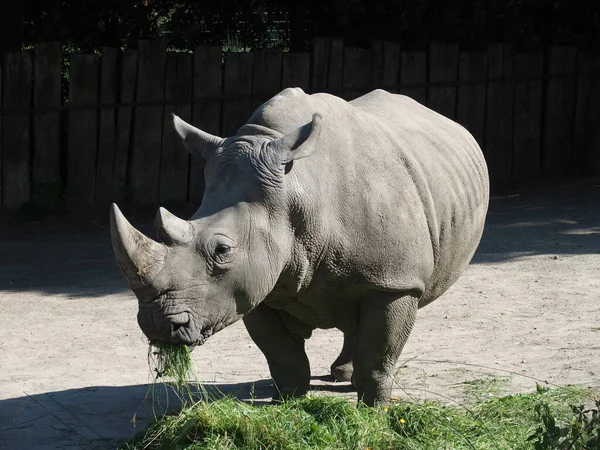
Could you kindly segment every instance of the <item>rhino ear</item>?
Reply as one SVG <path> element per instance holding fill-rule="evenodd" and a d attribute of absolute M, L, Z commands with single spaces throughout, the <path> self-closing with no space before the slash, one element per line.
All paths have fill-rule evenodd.
<path fill-rule="evenodd" d="M 213 152 L 223 143 L 224 139 L 220 137 L 209 134 L 187 123 L 173 113 L 173 122 L 175 130 L 182 140 L 187 151 L 194 155 L 202 156 L 206 160 L 208 160 Z"/>
<path fill-rule="evenodd" d="M 278 139 L 274 140 L 269 143 L 269 147 L 274 153 L 283 166 L 295 160 L 310 156 L 315 150 L 321 131 L 322 117 L 318 114 L 314 114 L 311 122 Z"/>

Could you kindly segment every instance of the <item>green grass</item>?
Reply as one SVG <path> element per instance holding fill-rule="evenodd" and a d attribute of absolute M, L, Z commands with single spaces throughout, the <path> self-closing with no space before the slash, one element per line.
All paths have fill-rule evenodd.
<path fill-rule="evenodd" d="M 276 449 L 280 450 L 325 449 L 491 449 L 513 450 L 558 447 L 535 447 L 528 439 L 544 421 L 536 412 L 536 405 L 544 404 L 556 423 L 569 423 L 573 417 L 572 405 L 580 404 L 591 398 L 590 392 L 581 388 L 568 387 L 549 390 L 538 388 L 536 393 L 516 395 L 479 401 L 467 408 L 430 401 L 418 402 L 398 402 L 387 407 L 371 408 L 353 404 L 341 398 L 311 396 L 274 405 L 254 406 L 228 397 L 212 402 L 199 402 L 184 408 L 179 414 L 161 416 L 146 430 L 121 447 L 129 450 L 138 449 Z"/>
<path fill-rule="evenodd" d="M 157 342 L 150 342 L 148 356 L 149 365 L 155 376 L 155 381 L 164 378 L 175 385 L 178 389 L 186 385 L 194 376 L 193 366 L 190 351 L 188 347 L 184 345 L 174 345 Z"/>

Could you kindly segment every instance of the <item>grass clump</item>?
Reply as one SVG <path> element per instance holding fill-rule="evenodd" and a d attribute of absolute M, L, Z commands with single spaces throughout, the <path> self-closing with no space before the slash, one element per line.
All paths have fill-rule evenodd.
<path fill-rule="evenodd" d="M 150 342 L 148 355 L 150 368 L 154 371 L 155 381 L 164 378 L 173 383 L 179 389 L 186 385 L 190 379 L 194 377 L 193 367 L 190 349 L 184 345 L 175 345 L 157 342 Z"/>
<path fill-rule="evenodd" d="M 535 393 L 510 396 L 478 402 L 470 408 L 430 401 L 418 402 L 398 402 L 386 407 L 371 408 L 352 404 L 342 398 L 309 396 L 267 406 L 253 406 L 228 397 L 212 402 L 198 402 L 185 408 L 178 414 L 161 416 L 145 431 L 123 446 L 127 450 L 148 449 L 241 449 L 249 450 L 270 449 L 292 450 L 311 449 L 484 449 L 515 450 L 541 448 L 534 443 L 548 431 L 543 424 L 538 405 L 545 404 L 544 411 L 552 416 L 555 424 L 573 422 L 573 405 L 588 399 L 590 395 L 586 390 L 574 388 L 558 388 L 547 391 L 539 390 Z"/>

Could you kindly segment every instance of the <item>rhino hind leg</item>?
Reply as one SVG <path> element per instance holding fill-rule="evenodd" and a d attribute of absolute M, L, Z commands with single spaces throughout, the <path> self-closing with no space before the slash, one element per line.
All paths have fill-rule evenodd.
<path fill-rule="evenodd" d="M 275 401 L 288 397 L 296 397 L 305 395 L 308 391 L 310 383 L 310 370 L 309 361 L 305 351 L 305 337 L 295 332 L 297 327 L 290 326 L 290 321 L 282 319 L 282 313 L 263 304 L 260 304 L 244 317 L 243 321 L 249 334 L 266 358 L 274 384 L 273 399 Z"/>
<path fill-rule="evenodd" d="M 361 302 L 360 309 L 359 327 L 353 364 L 354 368 L 352 381 L 358 392 L 358 401 L 362 400 L 366 405 L 371 406 L 389 403 L 391 398 L 395 372 L 395 367 L 404 346 L 413 328 L 418 308 L 418 298 L 410 295 L 401 296 L 397 295 L 390 297 L 389 293 L 366 298 Z"/>
<path fill-rule="evenodd" d="M 353 372 L 353 363 L 352 361 L 356 346 L 356 335 L 344 333 L 344 340 L 342 349 L 339 355 L 331 366 L 331 376 L 338 382 L 346 382 L 351 381 Z"/>

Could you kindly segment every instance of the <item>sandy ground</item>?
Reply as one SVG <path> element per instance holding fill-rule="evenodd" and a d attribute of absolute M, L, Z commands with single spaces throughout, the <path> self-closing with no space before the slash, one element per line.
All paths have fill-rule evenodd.
<path fill-rule="evenodd" d="M 536 381 L 552 384 L 575 384 L 600 390 L 600 181 L 594 180 L 515 191 L 493 197 L 484 236 L 474 260 L 460 280 L 446 295 L 420 311 L 414 330 L 401 358 L 396 394 L 401 397 L 434 398 L 460 402 L 475 391 L 482 394 L 532 391 Z M 149 401 L 143 401 L 152 380 L 147 361 L 147 343 L 136 323 L 136 301 L 118 270 L 111 250 L 107 221 L 47 219 L 42 222 L 21 223 L 5 218 L 0 223 L 0 449 L 111 449 L 145 425 L 153 413 Z M 199 379 L 222 391 L 248 398 L 250 385 L 255 382 L 254 399 L 268 401 L 269 373 L 263 356 L 249 338 L 240 322 L 217 334 L 193 353 Z M 355 397 L 348 384 L 335 384 L 322 380 L 341 345 L 341 334 L 333 330 L 318 330 L 307 344 L 317 392 Z M 135 223 L 151 224 L 152 214 L 139 214 Z"/>

